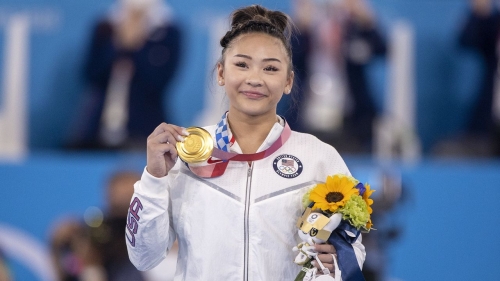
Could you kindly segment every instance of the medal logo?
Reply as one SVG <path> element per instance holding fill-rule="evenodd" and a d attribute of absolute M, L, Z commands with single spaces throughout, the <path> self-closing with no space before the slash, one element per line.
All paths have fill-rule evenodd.
<path fill-rule="evenodd" d="M 284 154 L 279 156 L 273 161 L 273 167 L 276 173 L 281 176 L 285 178 L 294 178 L 298 176 L 302 173 L 303 167 L 302 162 L 296 157 L 292 155 Z"/>
<path fill-rule="evenodd" d="M 186 129 L 189 133 L 189 136 L 186 136 L 184 142 L 177 142 L 176 147 L 179 157 L 185 162 L 190 164 L 203 162 L 209 159 L 211 155 L 213 148 L 213 141 L 211 136 L 209 132 L 202 128 L 198 127 L 190 127 Z"/>

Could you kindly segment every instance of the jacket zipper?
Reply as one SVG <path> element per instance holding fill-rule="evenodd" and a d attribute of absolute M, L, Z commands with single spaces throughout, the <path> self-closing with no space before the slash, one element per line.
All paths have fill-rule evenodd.
<path fill-rule="evenodd" d="M 248 281 L 248 266 L 249 244 L 249 217 L 250 197 L 251 185 L 251 181 L 253 166 L 253 162 L 252 162 L 249 167 L 247 173 L 246 193 L 245 198 L 245 202 L 244 225 L 244 281 Z"/>

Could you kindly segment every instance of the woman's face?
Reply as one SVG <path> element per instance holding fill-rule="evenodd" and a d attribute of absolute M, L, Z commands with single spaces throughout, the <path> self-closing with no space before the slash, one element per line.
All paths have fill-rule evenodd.
<path fill-rule="evenodd" d="M 224 86 L 230 102 L 230 113 L 235 111 L 247 116 L 256 116 L 269 115 L 276 116 L 276 107 L 283 93 L 289 94 L 291 90 L 293 82 L 293 72 L 289 71 L 290 63 L 287 56 L 285 48 L 279 39 L 263 33 L 250 33 L 244 34 L 236 38 L 225 52 L 224 65 L 218 64 L 218 77 L 219 85 Z"/>

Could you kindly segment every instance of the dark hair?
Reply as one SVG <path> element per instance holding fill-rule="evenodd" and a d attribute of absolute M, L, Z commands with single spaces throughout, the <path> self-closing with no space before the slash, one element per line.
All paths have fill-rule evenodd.
<path fill-rule="evenodd" d="M 265 33 L 281 40 L 286 50 L 290 65 L 289 71 L 293 69 L 292 64 L 292 52 L 290 38 L 291 38 L 292 24 L 291 20 L 288 15 L 282 12 L 269 10 L 259 5 L 251 5 L 234 11 L 231 16 L 231 29 L 221 38 L 220 43 L 222 50 L 221 64 L 224 60 L 224 55 L 227 49 L 235 38 L 242 34 L 257 32 Z"/>

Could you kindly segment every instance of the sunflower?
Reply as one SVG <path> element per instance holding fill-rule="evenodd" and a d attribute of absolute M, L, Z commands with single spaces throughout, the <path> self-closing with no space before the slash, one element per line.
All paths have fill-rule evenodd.
<path fill-rule="evenodd" d="M 374 191 L 375 193 L 375 190 L 371 190 L 369 184 L 366 184 L 365 187 L 366 189 L 362 196 L 367 206 L 367 207 L 369 214 L 372 214 L 372 210 L 371 206 L 373 203 L 373 199 L 369 198 Z"/>
<path fill-rule="evenodd" d="M 333 177 L 328 175 L 326 183 L 317 184 L 311 192 L 309 198 L 315 203 L 312 209 L 318 208 L 324 211 L 336 212 L 338 208 L 344 206 L 353 194 L 359 195 L 359 190 L 356 188 L 354 188 L 357 183 L 352 177 L 341 175 L 335 175 Z"/>

